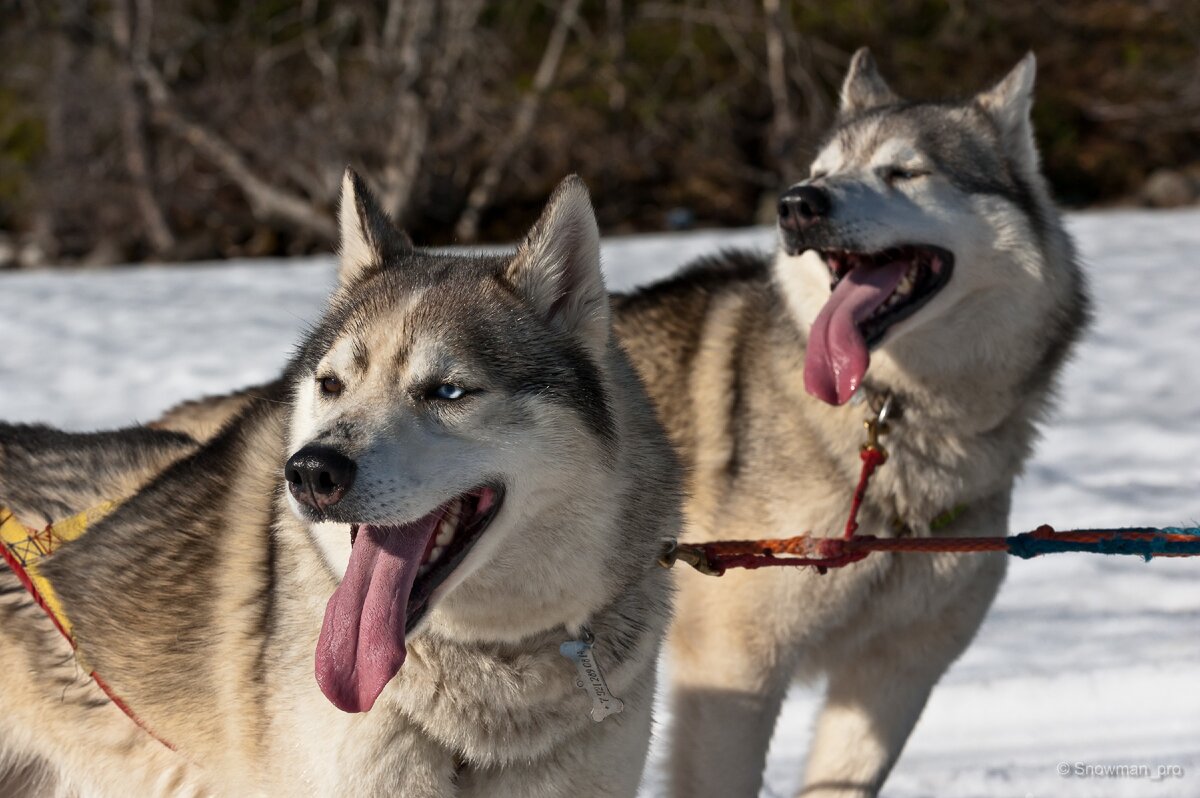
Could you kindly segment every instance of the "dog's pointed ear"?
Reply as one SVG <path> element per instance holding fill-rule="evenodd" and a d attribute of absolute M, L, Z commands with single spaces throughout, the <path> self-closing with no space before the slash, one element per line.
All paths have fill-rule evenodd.
<path fill-rule="evenodd" d="M 1037 170 L 1038 158 L 1031 118 L 1031 113 L 1036 72 L 1036 58 L 1031 51 L 997 84 L 976 96 L 975 101 L 995 122 L 1003 144 L 1018 161 L 1028 168 Z"/>
<path fill-rule="evenodd" d="M 609 334 L 609 303 L 601 272 L 599 231 L 587 188 L 582 179 L 573 175 L 564 179 L 555 190 L 541 216 L 520 246 L 507 270 L 507 280 L 521 296 L 525 297 L 550 324 L 571 334 L 595 353 L 603 354 Z"/>
<path fill-rule="evenodd" d="M 875 61 L 868 48 L 863 47 L 856 51 L 852 58 L 841 88 L 839 114 L 843 116 L 850 115 L 885 105 L 899 102 L 900 98 L 889 86 L 878 71 Z"/>
<path fill-rule="evenodd" d="M 339 232 L 340 236 L 338 277 L 339 285 L 346 287 L 383 268 L 388 260 L 411 251 L 411 240 L 394 226 L 361 177 L 348 166 L 343 176 L 339 210 Z"/>

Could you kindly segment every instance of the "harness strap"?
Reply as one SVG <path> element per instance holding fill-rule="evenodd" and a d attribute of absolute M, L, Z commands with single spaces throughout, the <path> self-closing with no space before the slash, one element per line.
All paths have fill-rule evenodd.
<path fill-rule="evenodd" d="M 1200 528 L 1157 528 L 1087 529 L 1058 532 L 1046 524 L 1031 532 L 1005 537 L 907 537 L 885 538 L 858 535 L 858 517 L 872 474 L 887 461 L 887 452 L 879 442 L 879 436 L 889 431 L 886 422 L 892 400 L 888 397 L 875 418 L 864 421 L 868 439 L 859 452 L 862 463 L 859 479 L 853 494 L 844 533 L 841 538 L 817 537 L 807 533 L 785 539 L 729 540 L 690 544 L 667 541 L 658 559 L 660 565 L 669 569 L 680 559 L 706 575 L 721 576 L 730 568 L 756 569 L 766 567 L 815 567 L 819 573 L 853 564 L 876 552 L 950 553 L 999 551 L 1026 559 L 1049 553 L 1069 551 L 1142 556 L 1147 561 L 1155 557 L 1200 556 Z M 928 523 L 931 530 L 944 529 L 967 508 L 960 504 L 938 515 Z"/>
<path fill-rule="evenodd" d="M 88 667 L 78 651 L 69 620 L 50 582 L 40 573 L 39 564 L 52 555 L 65 543 L 78 539 L 86 532 L 89 526 L 108 514 L 118 505 L 114 502 L 106 502 L 76 515 L 50 525 L 39 531 L 24 526 L 9 508 L 0 504 L 0 555 L 35 602 L 46 614 L 75 652 L 77 661 L 104 694 L 125 714 L 151 736 L 171 750 L 175 750 L 174 746 L 154 732 L 109 686 L 95 671 Z"/>

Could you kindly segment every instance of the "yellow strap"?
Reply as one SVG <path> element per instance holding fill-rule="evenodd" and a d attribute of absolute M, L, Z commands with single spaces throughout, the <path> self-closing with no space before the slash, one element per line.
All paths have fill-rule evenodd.
<path fill-rule="evenodd" d="M 24 526 L 7 507 L 0 505 L 0 540 L 22 565 L 27 575 L 40 594 L 47 607 L 69 635 L 72 629 L 60 601 L 48 580 L 39 573 L 38 562 L 52 554 L 62 544 L 79 538 L 88 530 L 89 526 L 111 512 L 118 503 L 109 501 L 98 505 L 78 514 L 54 523 L 40 532 Z"/>

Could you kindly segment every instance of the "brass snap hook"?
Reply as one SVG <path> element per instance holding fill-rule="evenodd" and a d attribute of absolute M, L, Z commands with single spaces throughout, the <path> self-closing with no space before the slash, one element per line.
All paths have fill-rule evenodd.
<path fill-rule="evenodd" d="M 713 576 L 721 576 L 722 572 L 712 566 L 703 548 L 698 546 L 681 545 L 674 541 L 669 541 L 664 543 L 663 549 L 658 559 L 658 563 L 661 567 L 670 568 L 678 561 L 684 562 L 703 574 Z"/>
<path fill-rule="evenodd" d="M 874 418 L 864 420 L 864 425 L 867 435 L 867 443 L 863 445 L 863 450 L 876 450 L 886 461 L 887 453 L 879 440 L 880 436 L 888 433 L 890 429 L 887 420 L 890 414 L 892 405 L 892 397 L 889 393 L 885 400 Z"/>

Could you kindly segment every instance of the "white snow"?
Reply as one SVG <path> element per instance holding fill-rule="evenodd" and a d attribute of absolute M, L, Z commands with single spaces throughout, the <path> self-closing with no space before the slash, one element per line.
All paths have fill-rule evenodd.
<path fill-rule="evenodd" d="M 1011 563 L 1008 580 L 974 644 L 941 682 L 883 793 L 888 796 L 1031 796 L 1200 796 L 1200 560 L 1154 561 L 1069 554 Z M 1069 218 L 1091 275 L 1097 323 L 1065 375 L 1062 405 L 1016 493 L 1013 528 L 1197 524 L 1200 511 L 1200 211 L 1080 213 Z M 329 258 L 90 272 L 25 273 L 0 276 L 0 418 L 11 421 L 44 421 L 79 430 L 147 421 L 176 401 L 273 377 L 306 325 L 316 320 L 333 277 Z M 690 258 L 734 246 L 770 247 L 770 231 L 750 230 L 617 238 L 606 242 L 605 261 L 611 288 L 624 288 L 668 273 Z M 814 690 L 797 687 L 789 697 L 772 747 L 764 796 L 791 796 L 798 787 L 816 698 Z M 1147 766 L 1150 777 L 1057 775 L 1060 762 L 1075 772 L 1112 765 Z M 644 795 L 661 794 L 662 744 L 653 753 Z"/>

